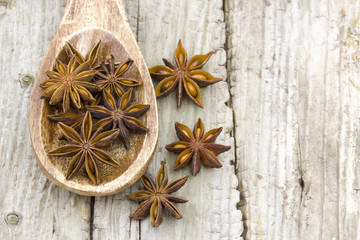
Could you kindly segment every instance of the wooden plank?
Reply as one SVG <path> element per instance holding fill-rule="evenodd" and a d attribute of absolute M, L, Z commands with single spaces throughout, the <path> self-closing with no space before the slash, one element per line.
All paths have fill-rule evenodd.
<path fill-rule="evenodd" d="M 339 125 L 340 133 L 338 136 L 338 152 L 339 156 L 337 177 L 338 185 L 338 226 L 339 235 L 344 239 L 360 239 L 360 224 L 359 201 L 360 180 L 359 176 L 360 172 L 360 167 L 359 156 L 360 152 L 359 131 L 360 89 L 360 74 L 359 70 L 360 64 L 360 51 L 359 47 L 360 35 L 360 2 L 349 2 L 344 3 L 339 6 L 341 10 L 339 18 L 341 19 L 340 24 L 340 54 L 341 58 L 339 61 L 340 67 L 338 75 L 339 79 L 339 84 L 338 91 L 342 98 L 334 100 L 340 102 L 341 113 L 338 121 L 341 120 Z"/>
<path fill-rule="evenodd" d="M 226 5 L 229 34 L 227 43 L 228 49 L 228 67 L 232 99 L 232 107 L 234 111 L 237 164 L 237 173 L 240 182 L 241 196 L 240 208 L 244 214 L 245 232 L 246 239 L 296 239 L 299 224 L 296 220 L 298 213 L 297 209 L 301 193 L 299 181 L 297 145 L 296 98 L 297 83 L 295 77 L 294 69 L 295 59 L 286 57 L 294 52 L 290 45 L 296 43 L 297 35 L 284 34 L 284 30 L 291 31 L 291 20 L 285 18 L 291 16 L 290 7 L 286 10 L 278 2 L 274 3 L 262 1 L 227 1 Z M 284 21 L 290 22 L 285 27 Z M 291 216 L 284 216 L 285 212 Z"/>
<path fill-rule="evenodd" d="M 245 239 L 359 239 L 359 182 L 356 177 L 359 172 L 357 129 L 359 114 L 359 91 L 350 81 L 358 78 L 359 60 L 358 42 L 359 30 L 359 3 L 351 1 L 233 1 L 227 0 L 226 4 L 229 33 L 228 44 L 228 67 L 235 118 L 237 165 L 238 177 L 241 184 L 241 208 L 244 214 L 246 228 Z"/>
<path fill-rule="evenodd" d="M 212 86 L 202 89 L 202 98 L 205 109 L 200 109 L 188 100 L 184 101 L 180 111 L 176 109 L 175 93 L 159 100 L 160 131 L 158 148 L 148 171 L 149 175 L 154 176 L 160 166 L 161 161 L 166 161 L 168 166 L 170 179 L 175 179 L 189 174 L 189 168 L 174 172 L 170 170 L 177 156 L 167 152 L 163 146 L 176 140 L 174 122 L 178 121 L 187 124 L 192 128 L 198 117 L 202 117 L 206 129 L 223 126 L 224 130 L 217 142 L 233 146 L 230 151 L 219 156 L 224 167 L 220 169 L 202 168 L 199 174 L 195 177 L 190 177 L 187 184 L 176 194 L 190 200 L 187 204 L 177 204 L 184 217 L 178 221 L 165 214 L 163 225 L 152 229 L 149 218 L 143 220 L 138 229 L 138 221 L 127 222 L 128 215 L 136 209 L 138 203 L 123 201 L 125 193 L 105 198 L 96 198 L 94 220 L 94 238 L 115 239 L 136 239 L 135 232 L 139 230 L 141 239 L 239 239 L 242 232 L 241 212 L 236 209 L 236 204 L 239 200 L 239 192 L 236 190 L 238 183 L 234 173 L 234 140 L 232 136 L 233 125 L 232 112 L 230 108 L 226 106 L 230 98 L 226 81 Z M 138 6 L 134 1 L 127 1 L 128 14 L 135 9 L 139 9 L 137 28 L 133 25 L 135 21 L 131 21 L 133 17 L 129 17 L 132 27 L 138 34 L 138 42 L 149 67 L 160 64 L 162 56 L 173 60 L 173 54 L 178 40 L 180 37 L 189 55 L 205 53 L 214 49 L 216 52 L 206 67 L 213 75 L 226 78 L 226 71 L 225 67 L 226 53 L 224 49 L 225 37 L 225 27 L 222 1 L 207 1 L 203 0 L 191 1 L 156 1 L 140 1 Z M 139 184 L 132 186 L 132 191 L 139 189 Z M 114 218 L 114 214 L 119 217 Z"/>
<path fill-rule="evenodd" d="M 234 206 L 238 201 L 237 183 L 231 163 L 235 163 L 241 191 L 241 208 L 244 213 L 247 239 L 359 239 L 359 159 L 358 123 L 359 115 L 359 56 L 358 43 L 360 31 L 359 18 L 359 3 L 350 1 L 339 2 L 259 1 L 226 1 L 226 19 L 229 35 L 227 43 L 227 62 L 224 48 L 225 28 L 222 1 L 209 2 L 200 0 L 191 2 L 156 1 L 126 1 L 132 30 L 139 33 L 138 40 L 149 66 L 159 64 L 162 56 L 172 59 L 177 40 L 181 38 L 189 54 L 203 53 L 213 49 L 218 50 L 206 67 L 217 76 L 225 77 L 227 64 L 231 86 L 231 98 L 224 82 L 202 89 L 205 111 L 186 101 L 180 110 L 176 110 L 174 94 L 159 100 L 161 128 L 159 147 L 148 173 L 153 176 L 164 159 L 170 168 L 176 156 L 164 150 L 164 145 L 175 140 L 173 122 L 177 120 L 192 126 L 198 117 L 202 117 L 207 129 L 223 124 L 224 132 L 218 142 L 236 146 L 236 160 L 234 149 L 220 156 L 225 166 L 217 170 L 203 168 L 197 177 L 192 177 L 178 194 L 191 200 L 186 204 L 178 206 L 185 218 L 177 221 L 166 215 L 164 223 L 157 229 L 150 228 L 149 218 L 141 222 L 129 221 L 128 215 L 136 209 L 137 204 L 125 200 L 125 194 L 139 189 L 139 184 L 124 193 L 109 197 L 96 199 L 94 213 L 94 239 L 148 239 L 175 238 L 204 239 L 239 238 L 242 230 L 241 215 Z M 0 5 L 0 30 L 2 54 L 0 60 L 1 81 L 0 130 L 0 148 L 1 176 L 0 213 L 6 221 L 0 221 L 0 239 L 8 239 L 11 233 L 15 239 L 68 239 L 73 237 L 84 239 L 89 238 L 90 200 L 55 187 L 41 174 L 35 162 L 28 137 L 27 120 L 30 93 L 32 87 L 24 75 L 34 76 L 62 15 L 65 1 L 50 4 L 46 1 L 31 2 L 16 0 Z M 169 173 L 172 180 L 189 173 L 185 170 Z M 230 138 L 235 120 L 235 141 Z M 234 109 L 234 118 L 226 104 Z"/>
<path fill-rule="evenodd" d="M 0 6 L 0 46 L 1 50 L 0 67 L 0 103 L 0 182 L 1 186 L 0 193 L 0 217 L 5 220 L 0 221 L 0 239 L 89 239 L 90 198 L 80 196 L 59 188 L 48 181 L 37 166 L 30 144 L 28 125 L 29 104 L 32 87 L 32 77 L 36 75 L 40 64 L 60 21 L 65 5 L 64 1 L 51 2 L 46 0 L 36 1 L 16 0 Z M 29 78 L 23 76 L 29 74 Z"/>

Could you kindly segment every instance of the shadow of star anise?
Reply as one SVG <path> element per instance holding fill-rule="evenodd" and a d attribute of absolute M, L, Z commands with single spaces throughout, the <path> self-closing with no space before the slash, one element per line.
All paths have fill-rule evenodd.
<path fill-rule="evenodd" d="M 122 76 L 126 73 L 133 63 L 133 60 L 128 60 L 121 64 L 115 64 L 115 58 L 111 55 L 106 58 L 108 65 L 103 62 L 101 64 L 102 71 L 100 69 L 97 73 L 98 80 L 94 83 L 103 90 L 108 90 L 111 94 L 115 94 L 120 98 L 125 92 L 122 86 L 132 87 L 140 85 L 140 84 L 136 79 L 129 77 Z"/>
<path fill-rule="evenodd" d="M 90 82 L 93 78 L 96 72 L 95 70 L 88 70 L 89 66 L 85 63 L 78 65 L 74 56 L 66 66 L 60 61 L 56 59 L 55 67 L 54 71 L 45 71 L 49 79 L 40 85 L 44 90 L 41 98 L 49 98 L 50 105 L 62 103 L 62 107 L 64 112 L 69 111 L 71 102 L 74 106 L 79 109 L 81 108 L 81 99 L 87 102 L 91 102 L 95 101 L 94 97 L 92 96 L 91 91 L 100 91 L 100 88 L 94 84 Z"/>
<path fill-rule="evenodd" d="M 151 76 L 156 79 L 162 79 L 156 89 L 156 96 L 159 97 L 166 96 L 177 87 L 177 107 L 180 108 L 183 98 L 184 89 L 187 96 L 197 105 L 203 108 L 201 101 L 201 95 L 199 87 L 205 87 L 209 85 L 223 80 L 224 79 L 214 77 L 208 72 L 204 70 L 201 70 L 214 52 L 212 51 L 204 55 L 194 55 L 187 63 L 187 52 L 183 47 L 180 39 L 175 52 L 175 58 L 176 64 L 171 63 L 169 60 L 162 58 L 165 66 L 161 65 L 156 66 L 149 69 Z"/>
<path fill-rule="evenodd" d="M 162 223 L 163 208 L 165 208 L 171 215 L 177 219 L 183 218 L 180 212 L 173 203 L 184 203 L 188 201 L 184 199 L 173 195 L 170 195 L 178 190 L 187 182 L 188 176 L 173 181 L 168 184 L 168 176 L 167 171 L 164 162 L 161 167 L 156 176 L 156 183 L 149 177 L 145 175 L 142 176 L 141 181 L 144 186 L 147 190 L 141 190 L 126 196 L 130 199 L 135 201 L 142 202 L 134 213 L 129 216 L 133 219 L 143 219 L 150 214 L 152 226 L 157 227 Z"/>
<path fill-rule="evenodd" d="M 186 166 L 191 162 L 191 170 L 193 177 L 200 171 L 201 165 L 201 161 L 207 166 L 213 168 L 219 168 L 223 165 L 219 161 L 217 157 L 220 154 L 230 149 L 230 146 L 227 146 L 215 143 L 216 139 L 223 129 L 221 128 L 212 129 L 204 134 L 204 127 L 200 117 L 194 127 L 193 132 L 186 126 L 177 122 L 175 124 L 176 133 L 178 137 L 181 141 L 174 142 L 170 144 L 166 145 L 166 149 L 171 152 L 180 153 L 175 162 L 173 169 L 177 170 Z"/>
<path fill-rule="evenodd" d="M 66 179 L 71 179 L 79 170 L 85 164 L 86 173 L 95 184 L 99 184 L 98 169 L 95 160 L 99 160 L 103 163 L 118 167 L 119 163 L 103 150 L 97 147 L 98 144 L 109 139 L 115 138 L 119 131 L 117 130 L 113 130 L 100 133 L 102 129 L 99 129 L 93 133 L 93 124 L 90 112 L 87 112 L 81 126 L 81 133 L 79 134 L 72 128 L 62 123 L 58 123 L 59 127 L 68 140 L 72 141 L 71 145 L 64 146 L 50 152 L 49 154 L 55 156 L 63 156 L 61 157 L 73 156 L 66 175 Z"/>
<path fill-rule="evenodd" d="M 104 106 L 88 106 L 87 109 L 92 113 L 95 118 L 101 119 L 94 125 L 94 129 L 102 128 L 107 129 L 111 128 L 114 129 L 119 129 L 119 137 L 124 144 L 126 149 L 129 149 L 130 145 L 129 136 L 129 130 L 135 131 L 143 133 L 147 132 L 148 130 L 137 118 L 144 114 L 148 110 L 150 106 L 148 105 L 136 104 L 138 105 L 131 105 L 134 98 L 134 94 L 132 88 L 120 97 L 117 102 L 112 95 L 107 91 L 103 91 Z"/>

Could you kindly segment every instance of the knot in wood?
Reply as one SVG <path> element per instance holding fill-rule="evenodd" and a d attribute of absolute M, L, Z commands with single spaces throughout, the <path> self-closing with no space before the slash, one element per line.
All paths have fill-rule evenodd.
<path fill-rule="evenodd" d="M 24 74 L 26 75 L 22 75 L 20 79 L 20 83 L 21 87 L 27 87 L 31 85 L 34 80 L 33 76 L 29 74 Z"/>
<path fill-rule="evenodd" d="M 9 225 L 16 225 L 18 224 L 20 219 L 18 215 L 15 213 L 9 213 L 6 217 L 6 223 Z"/>

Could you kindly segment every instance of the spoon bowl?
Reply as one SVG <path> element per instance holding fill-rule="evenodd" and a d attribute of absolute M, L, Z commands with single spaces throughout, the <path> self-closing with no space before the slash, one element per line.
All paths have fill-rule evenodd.
<path fill-rule="evenodd" d="M 142 176 L 150 162 L 157 144 L 158 136 L 158 117 L 155 93 L 146 65 L 128 24 L 122 3 L 116 0 L 101 0 L 89 2 L 72 0 L 68 1 L 64 16 L 57 32 L 43 61 L 37 76 L 31 100 L 29 123 L 32 146 L 38 163 L 44 174 L 53 182 L 59 186 L 79 194 L 95 196 L 113 194 L 123 190 L 131 185 Z M 101 39 L 101 45 L 98 55 L 98 61 L 95 65 L 100 64 L 110 53 L 114 56 L 116 61 L 121 63 L 131 58 L 134 62 L 124 76 L 135 78 L 142 84 L 134 88 L 135 97 L 134 104 L 150 104 L 150 110 L 139 119 L 150 130 L 146 134 L 130 133 L 130 149 L 125 149 L 121 141 L 117 140 L 109 147 L 105 149 L 110 155 L 120 163 L 119 168 L 99 163 L 98 167 L 101 183 L 96 185 L 88 178 L 85 172 L 81 172 L 70 179 L 66 180 L 66 174 L 71 158 L 67 157 L 52 157 L 49 152 L 67 144 L 62 140 L 58 140 L 61 133 L 55 122 L 50 121 L 47 116 L 55 113 L 55 108 L 49 105 L 47 101 L 40 99 L 42 92 L 40 84 L 48 79 L 44 71 L 51 70 L 56 58 L 67 63 L 68 58 L 66 42 L 70 42 L 81 54 L 87 53 Z M 89 19 L 89 15 L 95 17 Z"/>

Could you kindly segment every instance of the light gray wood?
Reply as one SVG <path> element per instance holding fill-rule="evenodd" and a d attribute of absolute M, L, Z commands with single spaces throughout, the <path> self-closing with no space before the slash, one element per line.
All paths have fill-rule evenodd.
<path fill-rule="evenodd" d="M 359 183 L 358 179 L 359 169 L 358 151 L 359 89 L 355 87 L 351 80 L 357 80 L 359 75 L 359 2 L 351 1 L 236 1 L 227 0 L 226 5 L 229 26 L 228 49 L 228 67 L 235 120 L 237 169 L 241 192 L 241 209 L 244 214 L 246 229 L 245 233 L 246 239 L 359 239 Z"/>
<path fill-rule="evenodd" d="M 55 186 L 47 180 L 38 167 L 31 147 L 28 126 L 28 120 L 32 79 L 38 71 L 40 64 L 60 21 L 65 5 L 65 1 L 35 1 L 19 0 L 10 2 L 5 6 L 0 6 L 0 47 L 1 51 L 0 64 L 0 164 L 0 239 L 75 239 L 89 239 L 90 198 L 82 197 Z"/>
<path fill-rule="evenodd" d="M 239 239 L 242 231 L 241 218 L 245 218 L 243 238 L 250 239 L 356 239 L 360 238 L 359 199 L 359 159 L 360 79 L 359 69 L 360 3 L 356 1 L 287 1 L 283 0 L 225 1 L 225 19 L 223 1 L 193 1 L 127 0 L 125 4 L 129 20 L 148 65 L 161 64 L 161 56 L 172 59 L 177 40 L 181 37 L 188 54 L 203 53 L 215 49 L 216 53 L 205 67 L 216 76 L 227 77 L 230 84 L 221 83 L 202 89 L 205 110 L 201 110 L 186 99 L 181 109 L 177 111 L 174 93 L 159 100 L 160 130 L 159 143 L 155 157 L 148 170 L 149 175 L 155 175 L 161 161 L 166 160 L 169 169 L 177 156 L 166 151 L 164 145 L 176 139 L 173 122 L 177 120 L 192 126 L 199 115 L 204 119 L 206 130 L 221 125 L 225 128 L 218 142 L 234 147 L 219 157 L 224 165 L 222 169 L 202 168 L 198 176 L 191 178 L 176 194 L 191 200 L 187 203 L 177 205 L 185 217 L 178 221 L 166 215 L 160 228 L 153 229 L 148 218 L 140 222 L 129 220 L 128 215 L 136 209 L 137 203 L 126 200 L 125 195 L 140 188 L 138 183 L 122 193 L 112 196 L 95 198 L 93 225 L 90 226 L 90 198 L 81 197 L 54 186 L 40 173 L 30 148 L 27 120 L 31 87 L 25 74 L 35 75 L 63 14 L 65 1 L 35 1 L 13 0 L 0 3 L 0 91 L 0 215 L 0 239 L 9 239 L 9 228 L 15 239 L 89 239 L 91 227 L 94 239 L 198 239 Z M 175 172 L 169 171 L 171 180 L 189 173 L 188 168 Z M 236 210 L 239 194 L 234 171 L 239 179 L 240 200 L 239 207 L 243 214 Z M 16 214 L 21 217 L 19 224 L 11 225 L 17 221 Z"/>

